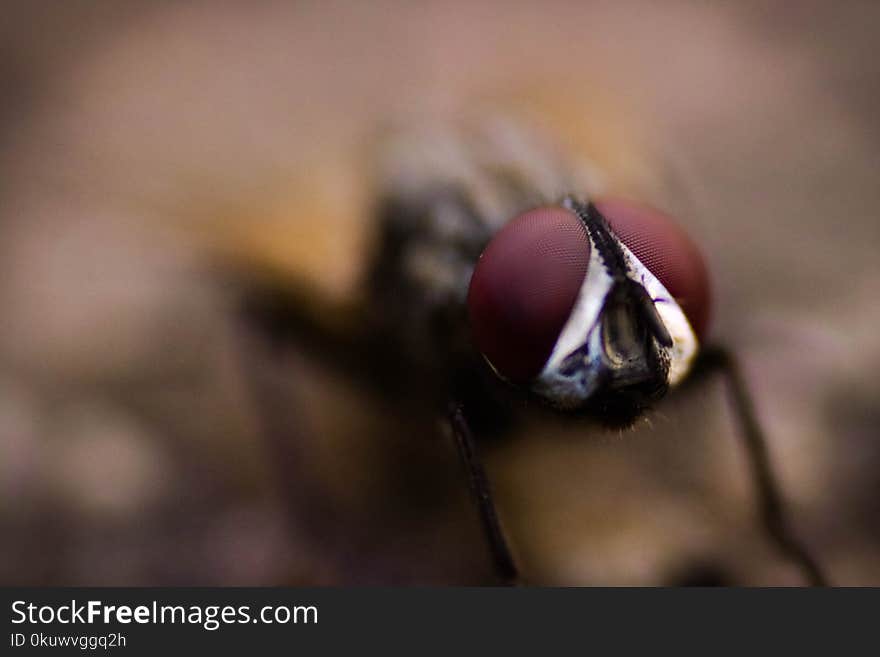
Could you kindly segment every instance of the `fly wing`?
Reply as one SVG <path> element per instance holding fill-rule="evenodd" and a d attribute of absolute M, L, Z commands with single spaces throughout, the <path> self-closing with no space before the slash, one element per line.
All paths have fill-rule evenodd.
<path fill-rule="evenodd" d="M 211 198 L 187 200 L 185 208 L 172 208 L 177 228 L 183 228 L 194 247 L 225 268 L 278 286 L 306 290 L 331 302 L 349 302 L 361 292 L 383 244 L 383 223 L 391 216 L 407 224 L 396 233 L 417 236 L 407 258 L 415 264 L 406 270 L 428 290 L 460 290 L 470 271 L 459 265 L 457 251 L 470 260 L 502 225 L 523 210 L 573 194 L 586 198 L 607 189 L 634 198 L 654 198 L 657 168 L 652 166 L 639 125 L 625 100 L 602 94 L 600 85 L 584 85 L 513 86 L 504 92 L 444 102 L 446 109 L 416 108 L 418 120 L 394 119 L 407 115 L 408 108 L 385 114 L 392 122 L 382 130 L 375 122 L 320 137 L 321 149 L 312 149 L 291 169 L 270 169 L 253 185 L 214 186 Z M 398 207 L 437 206 L 430 213 L 389 213 L 380 211 L 390 200 Z"/>
<path fill-rule="evenodd" d="M 605 189 L 621 190 L 645 188 L 632 164 L 645 162 L 622 116 L 620 109 L 589 94 L 554 91 L 548 94 L 531 90 L 480 103 L 474 110 L 396 124 L 374 134 L 372 147 L 328 149 L 319 160 L 287 176 L 279 175 L 258 188 L 259 194 L 235 199 L 235 203 L 203 208 L 189 226 L 198 246 L 223 269 L 261 285 L 278 288 L 323 319 L 339 316 L 337 324 L 349 322 L 351 317 L 368 314 L 405 342 L 415 340 L 412 351 L 442 350 L 447 341 L 437 340 L 461 329 L 467 288 L 477 257 L 494 233 L 510 219 L 537 205 L 556 203 L 572 192 L 583 199 Z M 337 306 L 349 311 L 336 314 Z"/>

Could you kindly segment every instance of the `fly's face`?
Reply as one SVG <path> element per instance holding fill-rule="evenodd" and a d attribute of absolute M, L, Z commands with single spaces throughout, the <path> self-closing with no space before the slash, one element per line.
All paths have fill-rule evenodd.
<path fill-rule="evenodd" d="M 432 337 L 415 351 L 434 351 L 446 341 L 443 353 L 453 351 L 464 304 L 467 308 L 469 334 L 464 337 L 476 346 L 501 379 L 525 388 L 557 408 L 571 410 L 597 406 L 606 418 L 626 421 L 687 375 L 706 327 L 709 305 L 708 277 L 701 255 L 686 234 L 664 213 L 622 200 L 601 199 L 592 164 L 554 147 L 520 124 L 490 124 L 479 129 L 405 133 L 388 142 L 379 168 L 391 212 L 384 213 L 385 244 L 377 271 L 391 272 L 377 279 L 376 297 L 394 290 L 383 311 L 411 335 Z M 393 308 L 402 305 L 407 309 L 394 315 Z"/>
<path fill-rule="evenodd" d="M 473 340 L 497 374 L 507 381 L 525 387 L 554 406 L 564 409 L 597 408 L 609 419 L 629 420 L 686 376 L 697 352 L 699 339 L 705 330 L 709 307 L 708 275 L 701 256 L 688 237 L 666 215 L 639 205 L 613 200 L 588 204 L 568 195 L 558 204 L 529 210 L 514 218 L 492 238 L 476 265 L 469 288 L 468 307 Z"/>

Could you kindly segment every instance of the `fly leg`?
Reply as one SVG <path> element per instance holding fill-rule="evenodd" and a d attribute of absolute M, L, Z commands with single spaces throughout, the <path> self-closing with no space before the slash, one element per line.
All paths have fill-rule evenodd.
<path fill-rule="evenodd" d="M 730 395 L 730 400 L 742 434 L 753 485 L 757 493 L 763 527 L 769 538 L 785 556 L 799 567 L 808 583 L 814 586 L 828 586 L 828 579 L 823 568 L 807 547 L 796 535 L 792 527 L 787 507 L 783 498 L 780 485 L 771 462 L 766 436 L 757 418 L 753 402 L 750 396 L 735 355 L 725 348 L 714 346 L 704 350 L 698 363 L 698 373 L 708 374 L 717 371 L 723 375 Z"/>
<path fill-rule="evenodd" d="M 375 323 L 361 304 L 321 304 L 312 295 L 293 287 L 279 288 L 270 286 L 252 285 L 242 289 L 238 320 L 249 332 L 279 353 L 285 352 L 293 345 L 307 353 L 318 355 L 323 362 L 361 384 L 373 388 L 379 383 L 376 372 L 388 373 L 400 359 L 392 357 L 396 352 L 393 342 Z M 394 377 L 386 376 L 386 380 L 394 381 Z"/>
<path fill-rule="evenodd" d="M 337 536 L 327 536 L 337 524 L 336 511 L 322 493 L 322 487 L 311 466 L 309 456 L 314 437 L 301 420 L 302 412 L 298 407 L 297 380 L 289 376 L 290 366 L 296 363 L 297 356 L 285 337 L 269 330 L 253 317 L 249 309 L 243 309 L 234 319 L 233 331 L 240 375 L 250 405 L 254 412 L 255 428 L 266 450 L 277 482 L 279 494 L 292 528 L 303 529 L 316 540 L 335 545 L 342 541 Z"/>
<path fill-rule="evenodd" d="M 319 437 L 312 432 L 303 418 L 308 415 L 303 407 L 300 370 L 302 364 L 312 361 L 340 373 L 366 391 L 377 387 L 378 362 L 394 364 L 379 336 L 369 330 L 360 307 L 321 303 L 295 286 L 275 287 L 234 280 L 230 286 L 236 295 L 232 326 L 240 377 L 253 412 L 256 432 L 265 446 L 277 482 L 279 495 L 291 527 L 324 548 L 322 557 L 341 555 L 351 549 L 352 537 L 342 531 L 341 511 L 325 493 L 325 483 L 313 466 L 312 455 Z"/>
<path fill-rule="evenodd" d="M 514 585 L 518 583 L 518 571 L 505 535 L 500 523 L 486 472 L 478 453 L 472 432 L 461 405 L 457 403 L 451 403 L 449 411 L 449 423 L 455 439 L 456 445 L 480 519 L 481 523 L 499 579 L 506 585 Z"/>

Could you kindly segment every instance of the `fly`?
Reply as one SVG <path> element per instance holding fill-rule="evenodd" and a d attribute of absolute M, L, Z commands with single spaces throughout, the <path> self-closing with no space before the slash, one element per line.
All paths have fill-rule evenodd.
<path fill-rule="evenodd" d="M 549 406 L 561 413 L 588 414 L 611 426 L 626 426 L 695 372 L 720 371 L 730 387 L 732 406 L 742 431 L 766 533 L 784 555 L 799 566 L 810 584 L 824 584 L 827 580 L 819 564 L 792 532 L 763 436 L 734 357 L 727 350 L 705 345 L 711 301 L 708 270 L 698 248 L 670 216 L 631 200 L 603 197 L 578 162 L 519 125 L 500 129 L 431 128 L 390 135 L 378 152 L 375 214 L 380 230 L 377 248 L 364 280 L 362 304 L 347 311 L 345 329 L 323 325 L 295 299 L 283 300 L 275 291 L 252 290 L 247 299 L 248 317 L 277 332 L 318 346 L 338 364 L 386 389 L 423 392 L 446 417 L 467 477 L 500 582 L 518 583 L 519 572 L 501 524 L 474 434 L 500 430 L 515 400 Z"/>

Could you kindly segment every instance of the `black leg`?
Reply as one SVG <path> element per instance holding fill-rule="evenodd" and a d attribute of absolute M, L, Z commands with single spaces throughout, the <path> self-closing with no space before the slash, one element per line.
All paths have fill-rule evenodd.
<path fill-rule="evenodd" d="M 810 585 L 827 586 L 828 580 L 821 566 L 795 534 L 791 526 L 779 483 L 771 464 L 765 435 L 757 419 L 753 403 L 734 354 L 720 347 L 710 347 L 702 353 L 698 369 L 706 373 L 718 370 L 724 375 L 731 397 L 734 413 L 738 420 L 744 440 L 754 487 L 757 492 L 763 526 L 769 537 L 786 557 L 799 566 Z"/>
<path fill-rule="evenodd" d="M 303 529 L 327 541 L 327 526 L 334 527 L 335 510 L 328 505 L 321 486 L 309 465 L 308 450 L 314 438 L 298 420 L 296 397 L 285 385 L 284 377 L 290 376 L 281 366 L 292 351 L 284 341 L 256 324 L 247 312 L 240 312 L 233 323 L 234 337 L 238 351 L 240 376 L 255 415 L 257 435 L 263 440 L 278 480 L 281 500 L 287 511 L 292 527 Z"/>
<path fill-rule="evenodd" d="M 318 354 L 323 362 L 359 382 L 374 386 L 376 366 L 388 360 L 388 349 L 371 328 L 365 319 L 366 315 L 362 307 L 352 304 L 321 304 L 308 292 L 294 286 L 282 287 L 265 284 L 235 281 L 240 298 L 237 320 L 251 333 L 280 353 L 292 344 L 307 352 Z"/>
<path fill-rule="evenodd" d="M 515 585 L 518 581 L 518 572 L 505 536 L 500 524 L 485 470 L 477 452 L 474 439 L 461 405 L 451 404 L 449 417 L 456 444 L 480 518 L 481 522 L 499 578 L 506 585 Z"/>

